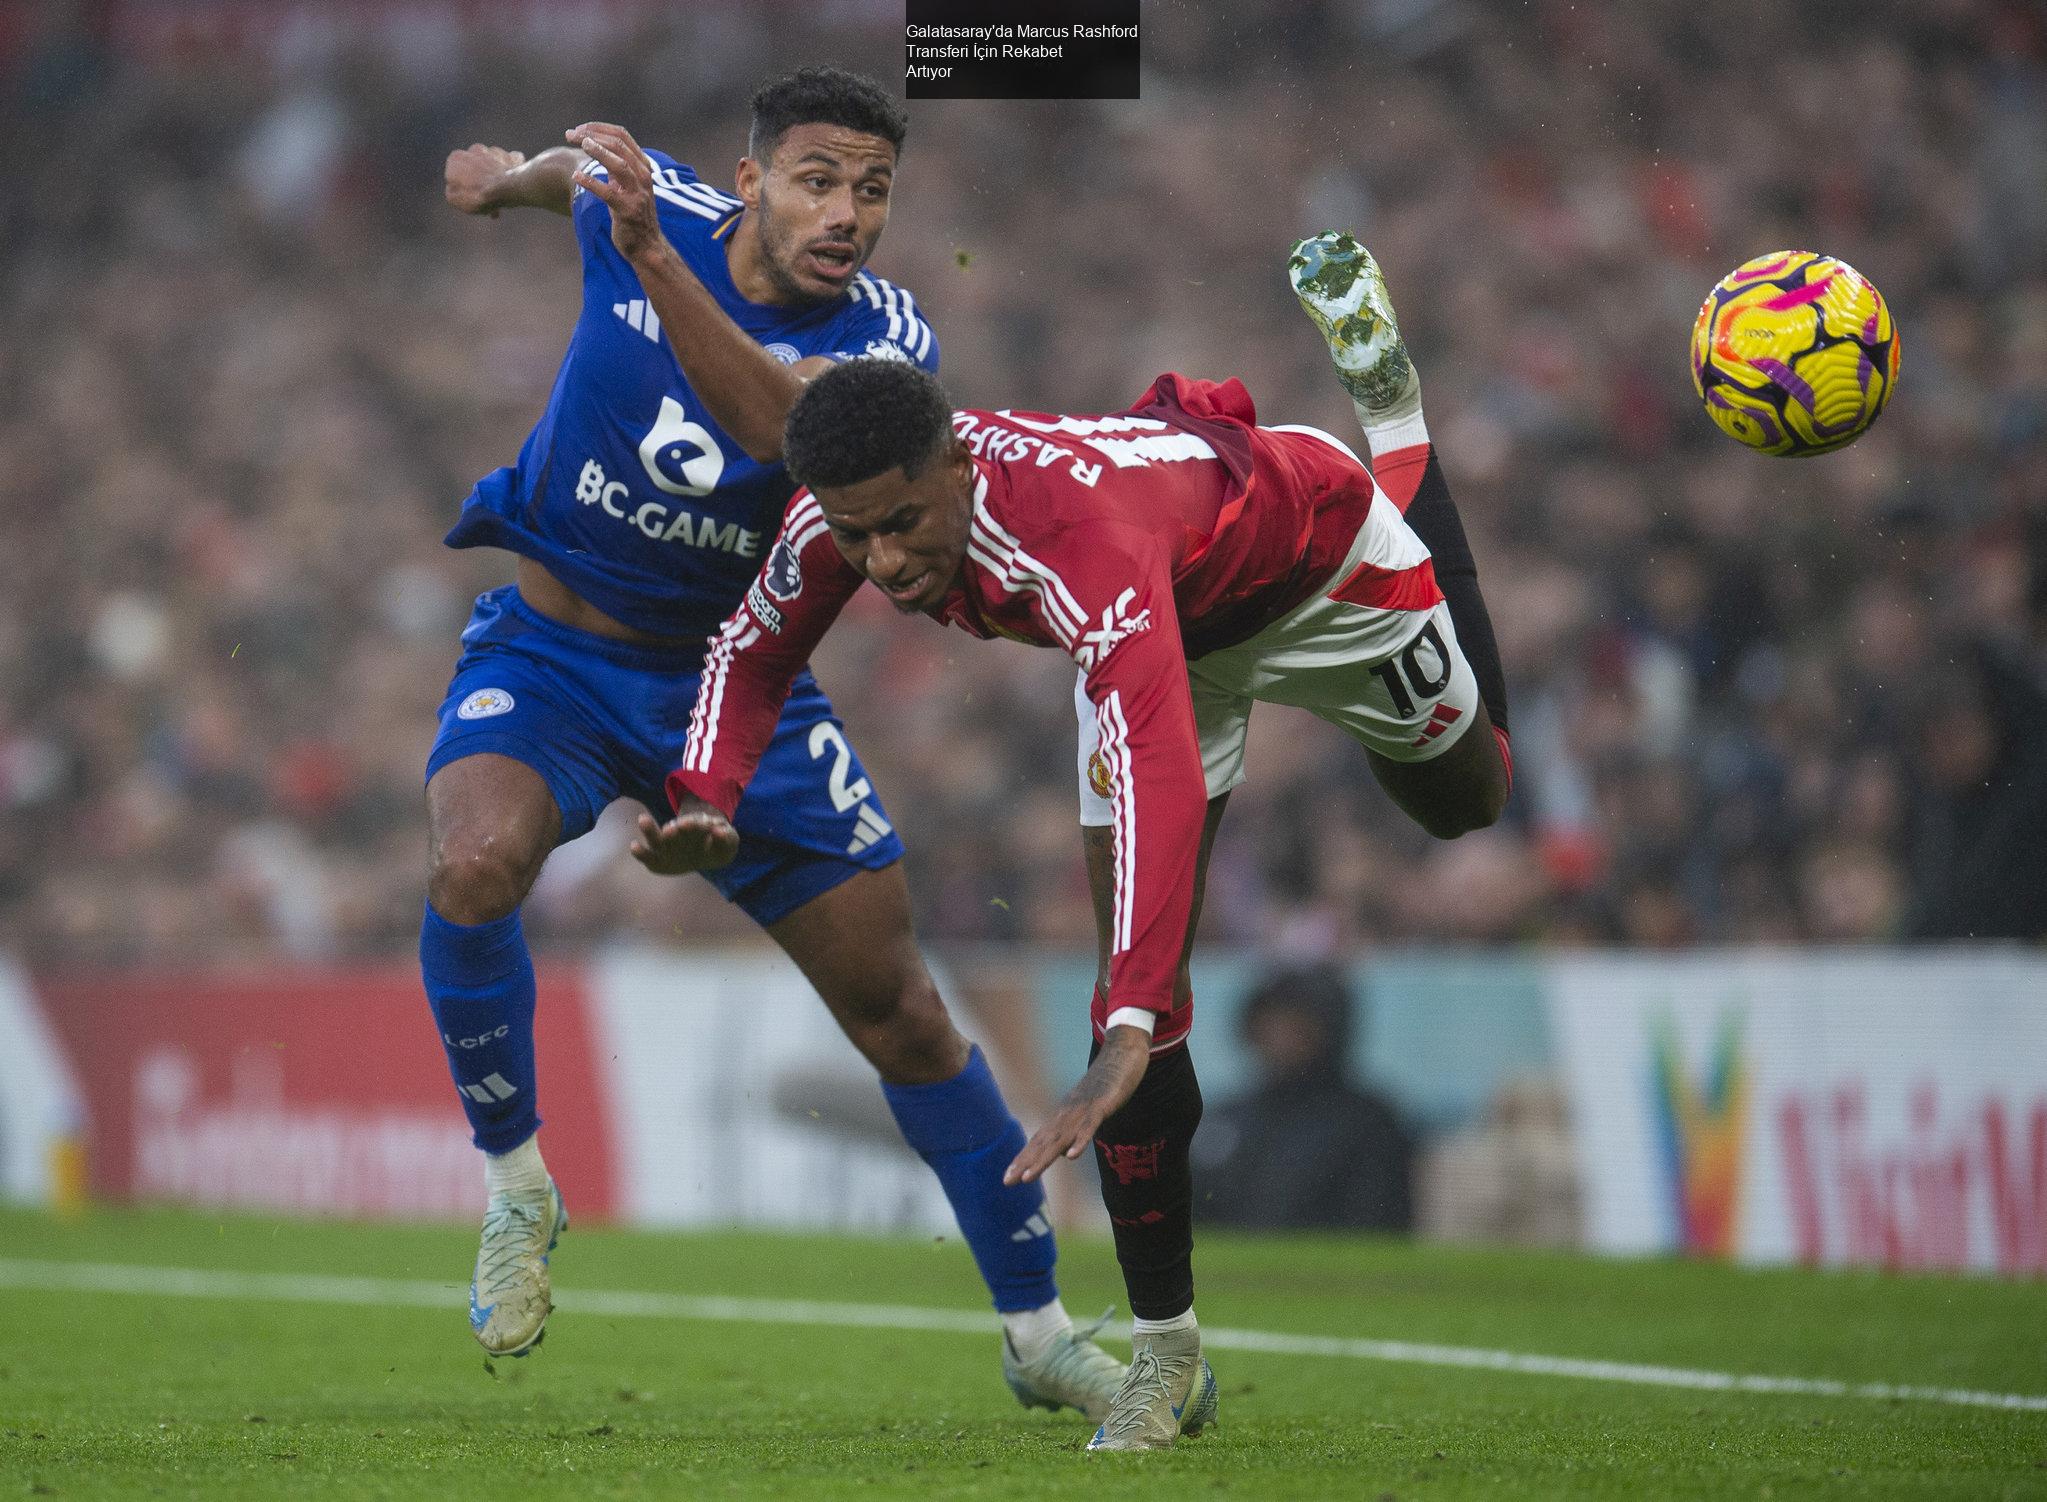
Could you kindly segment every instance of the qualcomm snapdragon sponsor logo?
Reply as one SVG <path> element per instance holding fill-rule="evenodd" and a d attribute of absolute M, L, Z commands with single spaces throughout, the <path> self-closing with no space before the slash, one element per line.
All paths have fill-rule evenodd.
<path fill-rule="evenodd" d="M 1096 627 L 1084 633 L 1074 655 L 1081 668 L 1091 671 L 1098 667 L 1122 641 L 1151 628 L 1151 609 L 1147 607 L 1133 616 L 1128 611 L 1137 596 L 1135 587 L 1125 589 L 1112 606 L 1105 608 Z"/>
<path fill-rule="evenodd" d="M 458 719 L 473 720 L 501 715 L 515 708 L 515 699 L 509 692 L 496 688 L 484 688 L 472 691 L 457 708 Z"/>

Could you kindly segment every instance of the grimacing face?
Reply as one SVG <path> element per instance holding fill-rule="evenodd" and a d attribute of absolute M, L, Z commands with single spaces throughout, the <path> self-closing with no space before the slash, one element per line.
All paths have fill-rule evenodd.
<path fill-rule="evenodd" d="M 913 480 L 899 467 L 850 487 L 813 490 L 841 555 L 905 613 L 923 612 L 938 604 L 957 576 L 966 558 L 971 519 L 974 478 L 973 460 L 965 445 L 950 437 L 944 456 L 924 465 Z"/>
<path fill-rule="evenodd" d="M 766 164 L 749 157 L 741 162 L 737 178 L 738 193 L 756 222 L 765 269 L 786 301 L 797 304 L 821 302 L 842 294 L 870 256 L 886 225 L 896 157 L 895 147 L 881 137 L 826 123 L 792 126 L 775 145 Z"/>

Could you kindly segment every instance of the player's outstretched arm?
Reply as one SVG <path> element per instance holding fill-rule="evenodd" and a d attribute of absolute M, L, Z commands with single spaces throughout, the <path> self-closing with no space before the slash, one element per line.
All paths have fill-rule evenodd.
<path fill-rule="evenodd" d="M 818 357 L 785 366 L 736 324 L 698 279 L 663 233 L 658 219 L 651 162 L 628 131 L 618 125 L 598 122 L 573 127 L 566 137 L 606 174 L 596 177 L 585 164 L 574 181 L 605 203 L 611 214 L 613 245 L 633 268 L 692 387 L 720 425 L 756 462 L 767 463 L 780 459 L 784 421 L 808 379 L 831 362 Z"/>
<path fill-rule="evenodd" d="M 1005 1171 L 1004 1184 L 1030 1183 L 1061 1158 L 1077 1159 L 1093 1141 L 1104 1121 L 1130 1099 L 1146 1072 L 1152 1035 L 1137 1027 L 1119 1026 L 1108 1029 L 1102 1046 L 1082 1078 L 1066 1096 L 1051 1119 L 1035 1133 Z"/>
<path fill-rule="evenodd" d="M 464 213 L 495 218 L 504 207 L 533 207 L 566 216 L 570 213 L 574 174 L 587 160 L 581 151 L 568 147 L 555 147 L 529 160 L 522 152 L 476 143 L 449 153 L 444 171 L 444 192 L 449 204 Z"/>
<path fill-rule="evenodd" d="M 667 875 L 728 864 L 739 846 L 733 820 L 749 782 L 773 736 L 793 681 L 862 579 L 833 544 L 818 501 L 806 490 L 792 500 L 779 535 L 747 595 L 710 644 L 681 760 L 666 779 L 666 790 L 677 817 L 662 825 L 644 816 L 631 851 L 649 869 Z"/>

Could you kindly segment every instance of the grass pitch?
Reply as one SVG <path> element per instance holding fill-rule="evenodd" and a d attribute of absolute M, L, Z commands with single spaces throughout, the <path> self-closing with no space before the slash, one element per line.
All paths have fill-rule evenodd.
<path fill-rule="evenodd" d="M 611 1291 L 888 1304 L 967 1312 L 984 1306 L 972 1265 L 958 1243 L 575 1230 L 555 1255 L 559 1307 L 542 1350 L 488 1372 L 463 1318 L 473 1234 L 468 1228 L 328 1226 L 164 1212 L 100 1213 L 75 1224 L 0 1211 L 0 1494 L 69 1497 L 636 1497 L 1287 1498 L 2047 1498 L 2047 1412 L 1933 1401 L 1709 1390 L 1340 1356 L 1211 1350 L 1223 1396 L 1219 1428 L 1167 1455 L 1086 1457 L 1083 1420 L 1021 1410 L 1000 1381 L 995 1335 L 631 1315 Z M 2047 1288 L 1972 1280 L 1778 1272 L 1333 1240 L 1203 1237 L 1196 1259 L 1205 1327 L 1371 1338 L 1701 1370 L 2028 1395 L 2047 1394 Z M 292 1275 L 254 1298 L 216 1281 L 193 1296 L 54 1288 L 53 1261 Z M 1091 1314 L 1120 1295 L 1108 1246 L 1069 1238 L 1061 1269 L 1068 1308 Z M 378 1281 L 322 1285 L 316 1274 Z"/>

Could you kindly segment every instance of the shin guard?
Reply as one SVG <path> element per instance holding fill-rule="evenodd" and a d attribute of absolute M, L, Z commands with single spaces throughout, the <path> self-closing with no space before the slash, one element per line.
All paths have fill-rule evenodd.
<path fill-rule="evenodd" d="M 1133 1097 L 1103 1123 L 1094 1143 L 1101 1180 L 1102 1199 L 1110 1215 L 1118 1260 L 1123 1271 L 1132 1314 L 1139 1319 L 1171 1319 L 1191 1307 L 1193 1297 L 1190 1145 L 1202 1113 L 1202 1100 L 1191 1057 L 1184 1045 L 1153 1057 Z"/>

